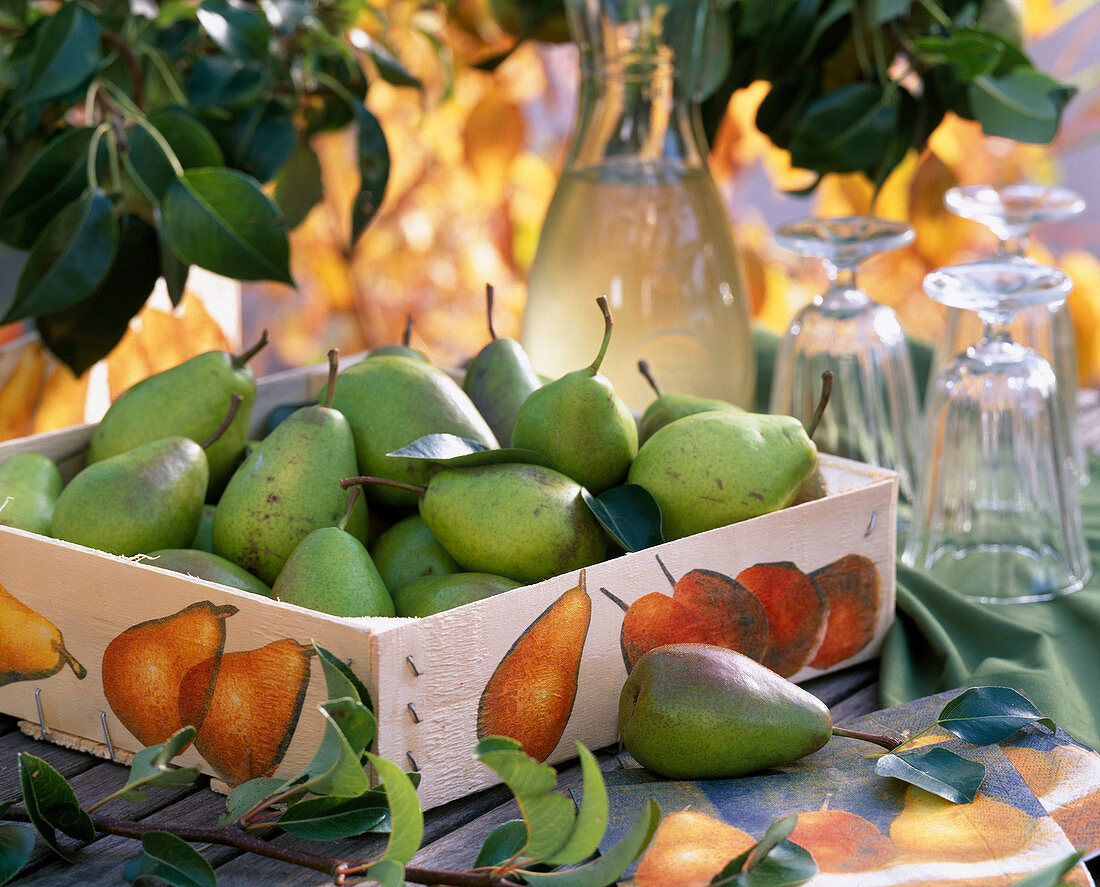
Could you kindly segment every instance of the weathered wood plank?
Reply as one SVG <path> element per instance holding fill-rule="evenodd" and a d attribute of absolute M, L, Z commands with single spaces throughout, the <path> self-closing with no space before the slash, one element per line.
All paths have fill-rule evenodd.
<path fill-rule="evenodd" d="M 26 752 L 45 761 L 68 778 L 92 768 L 98 763 L 97 759 L 76 751 L 33 739 L 16 730 L 0 736 L 0 800 L 19 796 L 20 792 L 17 761 L 17 756 L 21 753 Z"/>

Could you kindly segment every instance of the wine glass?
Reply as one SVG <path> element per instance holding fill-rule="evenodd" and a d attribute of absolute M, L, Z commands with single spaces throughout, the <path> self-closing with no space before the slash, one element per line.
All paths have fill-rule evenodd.
<path fill-rule="evenodd" d="M 946 191 L 944 202 L 949 210 L 960 217 L 979 222 L 991 230 L 1000 240 L 998 256 L 1024 257 L 1032 229 L 1039 223 L 1068 220 L 1085 209 L 1085 200 L 1069 188 L 1027 183 L 998 186 L 986 185 L 957 186 Z M 1036 349 L 1053 364 L 1068 414 L 1075 422 L 1077 389 L 1077 366 L 1076 347 L 1072 319 L 1063 301 L 1052 305 L 1040 305 L 1019 312 L 1014 323 L 1014 337 L 1020 342 Z M 939 340 L 934 365 L 939 366 L 978 338 L 978 325 L 970 321 L 974 315 L 954 309 L 948 314 L 944 336 Z M 1071 455 L 1073 470 L 1083 485 L 1088 483 L 1087 462 L 1084 447 L 1082 443 Z"/>
<path fill-rule="evenodd" d="M 1014 340 L 1009 324 L 1019 312 L 1064 301 L 1072 285 L 1059 270 L 1024 259 L 1009 257 L 944 268 L 925 276 L 925 292 L 941 304 L 977 313 L 983 327 L 979 341 L 945 363 L 928 394 L 923 439 L 923 469 L 902 562 L 921 569 L 964 594 L 985 602 L 1017 602 L 1045 600 L 1080 589 L 1092 571 L 1082 527 L 1078 484 L 1070 463 L 1076 429 L 1066 410 L 1054 368 L 1039 352 Z"/>
<path fill-rule="evenodd" d="M 793 415 L 807 425 L 815 411 L 822 372 L 828 368 L 834 373 L 833 394 L 814 436 L 820 450 L 898 471 L 899 497 L 903 503 L 911 501 L 917 466 L 916 441 L 919 419 L 916 389 L 907 343 L 893 310 L 871 300 L 856 284 L 856 269 L 868 256 L 903 247 L 912 241 L 915 232 L 908 225 L 871 216 L 807 218 L 779 226 L 775 240 L 787 249 L 823 260 L 829 275 L 828 289 L 795 315 L 778 347 L 770 395 L 770 412 Z"/>

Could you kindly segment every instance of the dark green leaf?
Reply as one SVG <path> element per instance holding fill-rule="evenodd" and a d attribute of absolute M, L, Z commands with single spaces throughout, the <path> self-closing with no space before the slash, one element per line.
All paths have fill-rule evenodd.
<path fill-rule="evenodd" d="M 42 230 L 60 209 L 79 198 L 87 186 L 87 158 L 93 127 L 76 127 L 65 131 L 47 144 L 31 161 L 21 176 L 0 202 L 0 239 L 21 249 L 29 249 Z"/>
<path fill-rule="evenodd" d="M 216 887 L 217 880 L 213 867 L 200 853 L 181 838 L 166 832 L 147 832 L 142 837 L 143 853 L 125 865 L 124 874 L 130 885 L 142 878 L 157 878 L 174 887 Z"/>
<path fill-rule="evenodd" d="M 926 65 L 947 65 L 958 80 L 970 80 L 980 74 L 993 71 L 1003 56 L 1002 44 L 981 34 L 966 33 L 952 35 L 948 37 L 935 36 L 919 38 L 914 41 L 914 45 L 919 51 L 918 56 Z"/>
<path fill-rule="evenodd" d="M 733 868 L 732 863 L 710 882 L 712 887 L 795 887 L 811 880 L 819 872 L 811 854 L 799 845 L 785 839 L 776 845 L 752 869 Z"/>
<path fill-rule="evenodd" d="M 199 5 L 197 12 L 198 19 L 209 36 L 227 55 L 244 60 L 261 60 L 267 56 L 269 33 L 267 22 L 263 16 L 255 12 L 232 5 L 224 0 L 206 0 Z"/>
<path fill-rule="evenodd" d="M 18 769 L 24 805 L 32 824 L 49 847 L 58 855 L 70 862 L 75 861 L 75 855 L 58 842 L 56 831 L 78 840 L 89 842 L 95 839 L 95 828 L 89 815 L 84 811 L 67 781 L 53 768 L 43 760 L 24 752 L 18 755 Z"/>
<path fill-rule="evenodd" d="M 226 799 L 226 812 L 219 817 L 218 825 L 223 826 L 235 822 L 262 802 L 279 794 L 289 786 L 289 780 L 271 777 L 258 777 L 241 784 L 231 790 Z"/>
<path fill-rule="evenodd" d="M 521 819 L 507 821 L 493 829 L 482 845 L 474 864 L 474 868 L 493 866 L 498 866 L 521 853 L 527 842 L 527 830 L 525 822 Z"/>
<path fill-rule="evenodd" d="M 366 747 L 374 737 L 375 719 L 366 707 L 350 698 L 329 699 L 319 707 L 326 720 L 322 740 L 309 764 L 293 781 L 301 790 L 317 795 L 346 798 L 359 796 L 369 788 L 369 780 L 362 763 Z"/>
<path fill-rule="evenodd" d="M 183 169 L 224 165 L 224 159 L 221 151 L 210 132 L 197 119 L 182 108 L 173 107 L 151 112 L 147 118 L 148 125 L 157 130 L 171 147 Z M 136 173 L 156 200 L 161 200 L 170 184 L 176 179 L 175 170 L 160 145 L 146 128 L 138 126 L 130 134 L 130 161 Z"/>
<path fill-rule="evenodd" d="M 198 108 L 224 109 L 230 111 L 237 111 L 253 106 L 259 99 L 264 87 L 264 71 L 255 65 L 244 65 L 222 56 L 210 56 L 201 58 L 195 62 L 187 82 L 187 94 L 191 103 Z"/>
<path fill-rule="evenodd" d="M 729 75 L 732 55 L 732 38 L 729 17 L 712 14 L 706 18 L 704 37 L 704 56 L 707 60 L 705 64 L 700 65 L 697 75 L 696 94 L 701 99 L 714 94 Z"/>
<path fill-rule="evenodd" d="M 369 753 L 369 760 L 381 779 L 388 800 L 392 825 L 389 839 L 382 858 L 367 870 L 367 877 L 378 881 L 387 887 L 404 887 L 404 867 L 418 852 L 423 836 L 423 815 L 414 784 L 394 763 Z"/>
<path fill-rule="evenodd" d="M 173 250 L 166 237 L 163 226 L 163 216 L 158 206 L 154 211 L 156 222 L 156 229 L 160 267 L 160 274 L 164 278 L 167 290 L 171 303 L 175 306 L 179 305 L 184 295 L 190 267 L 187 263 L 182 262 Z"/>
<path fill-rule="evenodd" d="M 529 883 L 546 887 L 589 887 L 617 882 L 622 872 L 636 860 L 650 843 L 661 818 L 661 811 L 656 801 L 651 798 L 647 801 L 645 809 L 627 832 L 613 847 L 593 861 L 576 868 L 558 872 L 540 873 L 524 870 L 523 877 Z"/>
<path fill-rule="evenodd" d="M 278 824 L 284 829 L 303 838 L 322 841 L 332 841 L 376 831 L 390 831 L 390 823 L 388 801 L 384 793 L 372 791 L 355 798 L 311 798 L 292 805 L 279 817 Z"/>
<path fill-rule="evenodd" d="M 867 8 L 864 14 L 868 25 L 875 27 L 883 25 L 890 21 L 901 18 L 907 14 L 913 4 L 913 0 L 868 0 Z"/>
<path fill-rule="evenodd" d="M 633 552 L 661 544 L 664 540 L 662 534 L 662 518 L 659 506 L 651 494 L 639 485 L 625 484 L 606 491 L 595 497 L 585 489 L 582 493 L 583 499 L 596 518 L 617 543 L 627 551 Z"/>
<path fill-rule="evenodd" d="M 320 163 L 315 151 L 306 139 L 298 139 L 296 147 L 276 178 L 275 185 L 275 200 L 281 209 L 288 228 L 293 229 L 304 220 L 312 208 L 320 202 L 323 196 L 323 189 Z"/>
<path fill-rule="evenodd" d="M 127 782 L 123 788 L 122 798 L 135 803 L 144 800 L 145 794 L 141 789 L 148 787 L 181 788 L 192 784 L 201 773 L 197 767 L 180 768 L 171 764 L 172 759 L 182 752 L 195 736 L 196 728 L 192 726 L 185 726 L 163 743 L 145 748 L 134 756 Z"/>
<path fill-rule="evenodd" d="M 944 748 L 934 747 L 899 753 L 889 753 L 876 760 L 875 771 L 879 775 L 893 777 L 917 786 L 955 803 L 968 803 L 973 800 L 985 776 L 984 764 L 968 760 Z"/>
<path fill-rule="evenodd" d="M 387 454 L 387 456 L 421 459 L 436 462 L 449 467 L 475 466 L 512 463 L 548 465 L 546 458 L 533 451 L 515 448 L 504 448 L 490 449 L 481 443 L 448 433 L 433 433 L 422 437 L 403 447 Z"/>
<path fill-rule="evenodd" d="M 978 687 L 968 689 L 948 703 L 939 715 L 938 724 L 971 744 L 978 745 L 988 745 L 1000 742 L 1029 724 L 1038 723 L 1053 731 L 1057 728 L 1052 720 L 1043 716 L 1026 697 L 1015 690 L 1005 687 Z"/>
<path fill-rule="evenodd" d="M 380 207 L 390 171 L 390 157 L 384 133 L 376 118 L 363 105 L 357 105 L 355 109 L 358 122 L 358 164 L 360 176 L 360 186 L 352 207 L 352 224 L 351 243 L 356 243 Z"/>
<path fill-rule="evenodd" d="M 748 869 L 756 868 L 773 850 L 790 836 L 797 824 L 797 814 L 792 814 L 771 824 L 762 838 L 752 849 L 747 864 Z"/>
<path fill-rule="evenodd" d="M 1069 97 L 1059 83 L 1040 71 L 1029 68 L 1017 68 L 1002 76 L 979 75 L 968 88 L 967 93 L 971 108 L 986 135 L 1009 138 L 1024 142 L 1045 144 L 1053 140 L 1058 130 L 1061 109 Z"/>
<path fill-rule="evenodd" d="M 369 710 L 373 710 L 368 690 L 347 664 L 325 648 L 315 643 L 313 645 L 322 666 L 326 681 L 327 697 L 331 699 L 350 698 L 365 705 Z"/>
<path fill-rule="evenodd" d="M 897 120 L 897 100 L 893 90 L 886 92 L 876 83 L 856 83 L 825 95 L 813 102 L 800 120 L 790 147 L 792 163 L 796 166 L 816 171 L 857 172 L 871 167 L 888 148 Z"/>
<path fill-rule="evenodd" d="M 1063 859 L 1055 862 L 1015 882 L 1013 887 L 1058 887 L 1069 882 L 1064 882 L 1063 877 L 1073 871 L 1084 855 L 1081 851 L 1069 855 Z"/>
<path fill-rule="evenodd" d="M 28 87 L 20 102 L 24 105 L 65 95 L 79 87 L 94 73 L 101 61 L 99 42 L 100 32 L 97 18 L 77 2 L 63 3 L 57 13 L 50 17 L 39 31 L 28 75 Z"/>
<path fill-rule="evenodd" d="M 285 228 L 277 208 L 262 191 L 258 182 L 242 173 L 223 168 L 202 168 L 187 171 L 183 178 L 175 180 L 168 189 L 163 206 L 164 232 L 173 251 L 183 261 L 235 279 L 248 280 L 269 279 L 293 284 L 289 270 L 289 246 Z"/>
<path fill-rule="evenodd" d="M 297 135 L 290 109 L 276 101 L 257 102 L 248 112 L 238 114 L 224 121 L 211 117 L 206 124 L 224 152 L 227 165 L 240 170 L 265 183 L 273 179 L 293 153 Z"/>
<path fill-rule="evenodd" d="M 36 318 L 36 327 L 48 348 L 79 377 L 97 361 L 109 354 L 123 337 L 130 321 L 145 304 L 161 273 L 159 249 L 156 233 L 138 217 L 126 213 L 121 219 L 119 248 L 109 273 L 90 295 L 69 308 Z"/>
<path fill-rule="evenodd" d="M 779 147 L 788 148 L 797 131 L 806 110 L 820 95 L 818 79 L 812 71 L 802 76 L 784 78 L 775 80 L 757 110 L 755 121 L 757 128 L 766 135 Z"/>
<path fill-rule="evenodd" d="M 0 824 L 0 885 L 8 882 L 18 873 L 30 858 L 34 849 L 35 839 L 33 830 L 25 826 L 17 824 Z"/>
<path fill-rule="evenodd" d="M 421 81 L 407 70 L 390 51 L 376 39 L 364 33 L 360 39 L 359 48 L 363 49 L 373 61 L 382 80 L 395 86 L 422 88 Z"/>
<path fill-rule="evenodd" d="M 119 242 L 119 224 L 111 201 L 100 189 L 87 189 L 81 198 L 62 209 L 54 218 L 35 242 L 16 288 L 14 303 L 9 306 L 1 306 L 0 324 L 63 310 L 82 300 L 95 291 L 112 266 Z"/>

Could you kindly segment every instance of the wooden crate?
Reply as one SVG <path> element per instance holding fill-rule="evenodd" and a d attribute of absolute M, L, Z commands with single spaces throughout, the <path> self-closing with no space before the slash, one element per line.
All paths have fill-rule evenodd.
<path fill-rule="evenodd" d="M 625 656 L 638 634 L 683 626 L 688 591 L 673 598 L 671 583 L 684 577 L 735 576 L 753 565 L 791 562 L 807 574 L 839 563 L 858 564 L 877 575 L 878 607 L 854 614 L 869 621 L 862 646 L 821 668 L 803 667 L 791 678 L 798 681 L 875 656 L 894 614 L 896 474 L 834 457 L 821 457 L 830 495 L 819 500 L 594 565 L 584 571 L 584 591 L 579 573 L 567 574 L 424 619 L 333 617 L 52 539 L 0 526 L 0 661 L 35 628 L 39 644 L 53 650 L 33 671 L 0 673 L 0 710 L 21 718 L 33 734 L 44 721 L 46 738 L 124 760 L 143 745 L 107 700 L 110 694 L 126 718 L 151 719 L 155 700 L 178 691 L 172 680 L 163 680 L 164 644 L 198 655 L 188 644 L 210 643 L 211 626 L 224 630 L 224 639 L 203 670 L 188 672 L 189 686 L 214 687 L 208 713 L 218 706 L 220 729 L 178 759 L 226 779 L 274 771 L 291 776 L 309 760 L 323 730 L 324 679 L 319 663 L 300 650 L 314 640 L 348 662 L 370 691 L 379 723 L 376 753 L 423 774 L 419 793 L 427 809 L 498 781 L 470 757 L 479 733 L 518 718 L 529 752 L 552 763 L 574 757 L 576 741 L 596 749 L 616 741 L 617 701 L 627 670 Z M 253 414 L 256 434 L 272 406 L 313 398 L 326 379 L 327 367 L 317 366 L 262 379 Z M 28 449 L 56 457 L 70 452 L 90 435 L 89 425 L 0 444 L 0 462 Z M 648 594 L 648 602 L 630 614 L 631 630 L 623 637 L 624 609 Z M 51 646 L 59 635 L 73 665 Z M 75 459 L 65 467 L 70 475 L 80 466 Z M 115 641 L 126 631 L 130 645 Z M 119 692 L 135 698 L 120 703 Z"/>

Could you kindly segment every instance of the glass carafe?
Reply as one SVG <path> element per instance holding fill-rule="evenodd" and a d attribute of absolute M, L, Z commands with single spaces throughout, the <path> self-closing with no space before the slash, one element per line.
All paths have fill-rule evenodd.
<path fill-rule="evenodd" d="M 601 369 L 633 411 L 643 411 L 655 396 L 636 366 L 644 358 L 663 392 L 688 392 L 750 406 L 754 387 L 754 367 L 747 301 L 729 219 L 707 165 L 693 88 L 709 0 L 565 0 L 570 29 L 579 51 L 581 77 L 576 121 L 564 168 L 546 216 L 530 275 L 521 339 L 539 373 L 554 377 L 590 364 L 599 349 L 604 323 L 595 299 L 606 294 L 615 321 L 610 346 Z"/>

